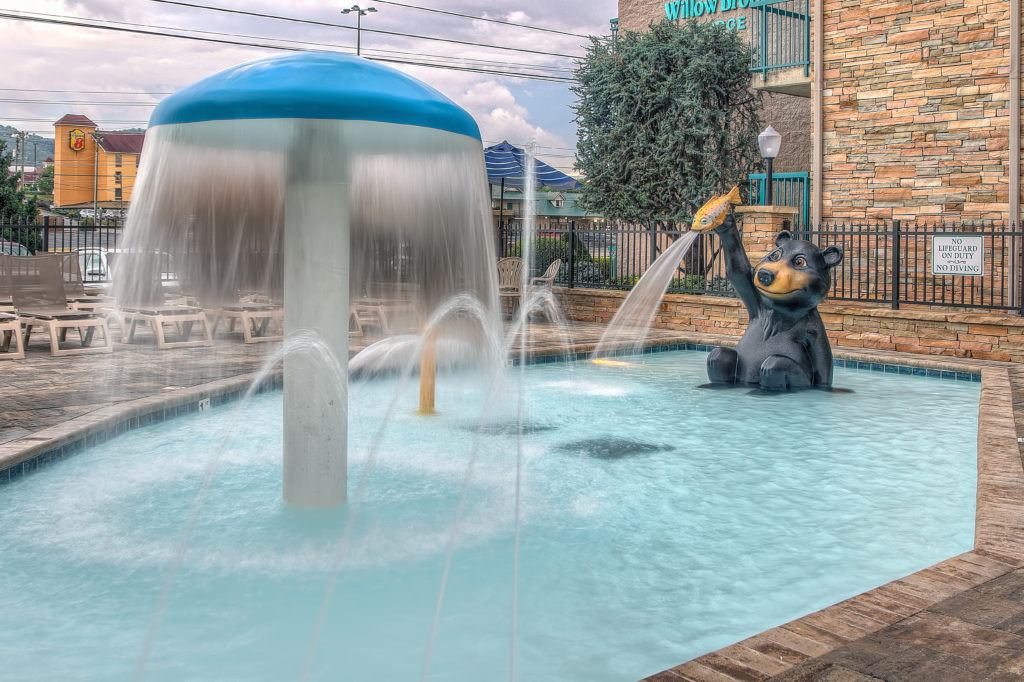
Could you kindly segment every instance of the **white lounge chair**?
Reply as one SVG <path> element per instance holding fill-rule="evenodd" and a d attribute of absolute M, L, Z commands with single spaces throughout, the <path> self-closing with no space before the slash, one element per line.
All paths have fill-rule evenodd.
<path fill-rule="evenodd" d="M 208 346 L 212 345 L 212 331 L 204 311 L 200 308 L 191 306 L 168 304 L 159 277 L 159 253 L 135 253 L 118 253 L 116 268 L 118 277 L 127 277 L 135 284 L 118 303 L 121 322 L 122 343 L 134 343 L 136 330 L 140 324 L 148 326 L 152 331 L 158 349 L 165 349 Z M 169 339 L 164 325 L 173 325 L 177 338 Z M 193 332 L 198 329 L 200 338 L 193 338 Z"/>
<path fill-rule="evenodd" d="M 7 256 L 0 259 L 0 276 L 8 279 L 13 302 L 18 314 L 20 324 L 24 325 L 24 347 L 28 347 L 33 327 L 41 327 L 46 330 L 50 341 L 51 355 L 62 356 L 113 352 L 112 340 L 105 320 L 88 311 L 72 310 L 68 308 L 60 257 L 49 256 Z M 80 348 L 61 348 L 60 344 L 66 340 L 67 331 L 72 328 L 78 331 L 81 344 Z M 103 341 L 103 346 L 92 346 L 93 338 L 98 328 Z"/>

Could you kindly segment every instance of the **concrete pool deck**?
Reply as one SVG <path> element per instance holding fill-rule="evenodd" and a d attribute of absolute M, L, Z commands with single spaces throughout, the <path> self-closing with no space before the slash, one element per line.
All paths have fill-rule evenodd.
<path fill-rule="evenodd" d="M 837 359 L 869 363 L 931 368 L 982 375 L 978 441 L 978 501 L 974 550 L 647 678 L 654 681 L 803 680 L 1007 680 L 1024 678 L 1024 468 L 1017 439 L 1024 435 L 1024 369 L 1012 364 L 834 348 Z M 0 426 L 0 480 L 32 470 L 53 453 L 58 457 L 145 422 L 195 409 L 200 399 L 229 400 L 243 392 L 272 346 L 224 340 L 212 348 L 159 351 L 143 346 L 118 346 L 112 355 L 52 358 L 35 344 L 24 360 L 0 363 L 0 372 L 9 402 Z M 567 347 L 556 328 L 535 324 L 527 352 L 535 356 L 589 351 L 605 329 L 600 324 L 572 323 L 572 345 Z M 650 345 L 734 345 L 733 338 L 652 329 Z"/>

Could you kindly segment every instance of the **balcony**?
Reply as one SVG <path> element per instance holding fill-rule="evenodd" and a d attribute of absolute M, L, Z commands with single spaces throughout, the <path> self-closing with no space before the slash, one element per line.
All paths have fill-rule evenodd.
<path fill-rule="evenodd" d="M 751 67 L 753 88 L 761 90 L 805 97 L 811 97 L 810 56 L 811 51 L 810 16 L 810 0 L 754 0 L 749 4 L 751 15 L 751 42 L 755 53 Z"/>

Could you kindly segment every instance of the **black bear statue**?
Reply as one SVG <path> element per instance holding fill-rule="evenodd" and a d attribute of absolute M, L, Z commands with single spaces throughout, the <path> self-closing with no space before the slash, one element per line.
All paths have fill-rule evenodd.
<path fill-rule="evenodd" d="M 842 248 L 830 246 L 822 250 L 812 243 L 794 238 L 787 230 L 779 233 L 775 241 L 775 249 L 753 267 L 749 261 L 731 211 L 722 219 L 694 225 L 698 231 L 715 231 L 720 237 L 725 257 L 727 278 L 747 310 L 749 317 L 748 327 L 735 349 L 720 347 L 710 353 L 707 363 L 708 376 L 712 384 L 754 386 L 767 391 L 780 391 L 813 388 L 830 389 L 832 382 L 832 353 L 825 329 L 817 308 L 831 286 L 832 270 L 843 258 Z"/>

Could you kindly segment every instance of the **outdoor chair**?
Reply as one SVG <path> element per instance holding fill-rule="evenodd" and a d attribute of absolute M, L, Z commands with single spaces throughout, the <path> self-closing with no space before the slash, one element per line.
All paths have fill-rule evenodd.
<path fill-rule="evenodd" d="M 515 310 L 522 296 L 522 280 L 524 263 L 522 259 L 517 257 L 501 258 L 497 263 L 498 281 L 498 291 L 501 302 L 504 308 L 507 300 L 510 315 Z"/>
<path fill-rule="evenodd" d="M 282 275 L 272 264 L 273 259 L 269 259 L 266 254 L 259 251 L 242 252 L 238 256 L 238 270 L 227 280 L 209 279 L 209 273 L 186 270 L 182 274 L 186 279 L 183 283 L 184 288 L 200 299 L 211 325 L 211 333 L 215 336 L 222 322 L 226 321 L 228 334 L 236 332 L 236 325 L 245 344 L 281 341 L 284 335 L 284 306 L 277 302 L 283 299 L 283 286 Z"/>
<path fill-rule="evenodd" d="M 562 265 L 562 259 L 555 259 L 548 267 L 542 276 L 533 277 L 530 282 L 530 287 L 542 287 L 549 288 L 553 287 L 554 281 Z"/>
<path fill-rule="evenodd" d="M 95 292 L 89 292 L 85 287 L 80 260 L 78 252 L 57 253 L 52 256 L 60 260 L 65 286 L 69 308 L 80 310 L 95 311 L 99 308 L 112 306 L 115 301 L 112 297 Z"/>
<path fill-rule="evenodd" d="M 112 352 L 113 348 L 109 330 L 105 320 L 88 311 L 68 309 L 60 260 L 51 256 L 19 256 L 0 259 L 0 279 L 7 279 L 20 324 L 25 327 L 23 343 L 27 349 L 34 326 L 42 327 L 48 334 L 52 356 L 62 356 Z M 60 344 L 66 340 L 67 331 L 72 328 L 77 329 L 81 344 L 80 348 L 61 348 Z M 92 346 L 93 338 L 98 328 L 103 340 L 103 346 Z"/>
<path fill-rule="evenodd" d="M 136 330 L 140 324 L 149 326 L 155 338 L 157 349 L 164 349 L 207 346 L 212 345 L 212 332 L 205 313 L 201 308 L 167 303 L 160 278 L 159 253 L 121 253 L 116 260 L 117 277 L 128 277 L 135 285 L 118 300 L 121 321 L 122 343 L 134 343 Z M 178 337 L 169 341 L 164 325 L 173 325 Z M 197 324 L 200 338 L 192 338 Z"/>
<path fill-rule="evenodd" d="M 419 330 L 423 324 L 421 307 L 415 302 L 421 291 L 414 284 L 393 282 L 370 282 L 364 290 L 365 295 L 354 298 L 351 304 L 351 314 L 354 326 L 360 330 L 358 335 L 363 335 L 366 327 L 378 328 L 383 336 L 401 332 Z"/>
<path fill-rule="evenodd" d="M 12 314 L 16 312 L 13 302 L 12 284 L 10 280 L 10 268 L 8 259 L 12 256 L 6 254 L 0 253 L 0 313 L 8 313 Z"/>
<path fill-rule="evenodd" d="M 21 334 L 21 323 L 17 315 L 9 313 L 0 313 L 0 360 L 11 360 L 24 358 L 24 346 Z M 11 352 L 10 347 L 13 338 L 15 345 L 15 349 Z"/>
<path fill-rule="evenodd" d="M 207 314 L 212 324 L 211 333 L 215 334 L 222 320 L 228 320 L 228 333 L 233 333 L 237 322 L 240 328 L 244 343 L 249 344 L 261 342 L 278 341 L 283 340 L 283 328 L 284 310 L 282 306 L 270 303 L 243 303 L 239 301 L 232 303 L 221 303 L 208 308 Z"/>

